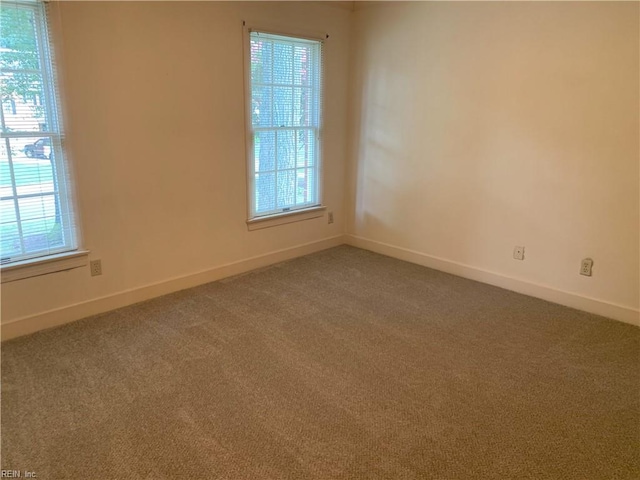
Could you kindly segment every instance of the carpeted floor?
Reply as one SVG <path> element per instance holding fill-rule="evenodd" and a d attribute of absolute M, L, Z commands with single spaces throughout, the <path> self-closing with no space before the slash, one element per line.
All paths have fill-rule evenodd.
<path fill-rule="evenodd" d="M 350 247 L 342 246 L 247 274 L 191 289 L 2 344 L 2 469 L 35 470 L 38 479 L 425 479 L 640 479 L 640 328 L 620 323 Z"/>

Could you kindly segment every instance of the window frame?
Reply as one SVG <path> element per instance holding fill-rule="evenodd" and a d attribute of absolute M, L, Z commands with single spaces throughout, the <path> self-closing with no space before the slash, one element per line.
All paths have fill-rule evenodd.
<path fill-rule="evenodd" d="M 324 112 L 326 100 L 323 94 L 325 86 L 326 67 L 323 59 L 326 40 L 329 36 L 325 34 L 311 34 L 292 31 L 283 31 L 272 28 L 263 28 L 243 22 L 244 88 L 245 116 L 245 152 L 247 215 L 246 222 L 249 230 L 255 230 L 319 217 L 324 215 L 326 208 L 323 203 L 324 192 L 323 131 Z M 255 210 L 255 197 L 256 193 L 255 178 L 255 161 L 254 134 L 252 118 L 251 46 L 251 35 L 254 32 L 291 38 L 295 40 L 306 40 L 320 43 L 320 56 L 318 60 L 319 73 L 318 96 L 318 125 L 315 129 L 316 133 L 317 152 L 316 163 L 316 202 L 288 210 L 279 210 L 259 215 Z"/>
<path fill-rule="evenodd" d="M 29 253 L 24 251 L 17 257 L 12 257 L 0 265 L 1 279 L 2 283 L 75 268 L 86 265 L 89 252 L 80 248 L 80 237 L 77 222 L 77 211 L 73 198 L 73 188 L 70 171 L 70 166 L 63 149 L 63 134 L 61 116 L 62 107 L 59 92 L 59 81 L 56 68 L 53 40 L 51 30 L 49 6 L 42 0 L 15 0 L 6 6 L 33 11 L 35 41 L 38 49 L 39 64 L 38 71 L 42 78 L 42 93 L 45 97 L 36 103 L 46 105 L 44 116 L 46 128 L 36 131 L 25 130 L 13 132 L 2 130 L 0 137 L 0 141 L 4 142 L 7 149 L 7 161 L 13 163 L 10 140 L 24 138 L 39 138 L 33 143 L 49 140 L 50 158 L 55 181 L 53 193 L 54 203 L 58 205 L 62 228 L 65 236 L 63 245 Z M 10 168 L 12 197 L 14 204 L 19 197 L 13 168 Z M 17 212 L 17 220 L 21 232 L 19 212 Z M 4 125 L 4 109 L 0 114 Z M 10 68 L 6 71 L 21 71 Z"/>

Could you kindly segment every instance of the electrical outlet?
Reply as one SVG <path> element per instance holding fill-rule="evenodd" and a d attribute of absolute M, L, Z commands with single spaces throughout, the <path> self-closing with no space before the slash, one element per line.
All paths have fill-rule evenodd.
<path fill-rule="evenodd" d="M 513 254 L 513 258 L 519 260 L 524 260 L 524 255 L 525 247 L 523 246 L 515 246 L 514 249 Z"/>
<path fill-rule="evenodd" d="M 328 224 L 330 224 L 334 223 L 334 219 L 333 212 L 328 212 Z"/>
<path fill-rule="evenodd" d="M 580 274 L 586 276 L 592 276 L 592 272 L 593 260 L 590 258 L 584 258 L 581 263 Z"/>
<path fill-rule="evenodd" d="M 91 276 L 97 276 L 102 275 L 102 273 L 101 260 L 94 260 L 90 262 L 90 268 Z"/>

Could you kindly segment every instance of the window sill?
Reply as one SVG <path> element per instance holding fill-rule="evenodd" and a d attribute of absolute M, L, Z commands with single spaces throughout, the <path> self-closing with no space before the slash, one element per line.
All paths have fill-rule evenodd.
<path fill-rule="evenodd" d="M 321 217 L 323 216 L 327 206 L 319 206 L 293 211 L 270 215 L 262 217 L 257 217 L 246 221 L 249 232 L 250 231 L 257 230 L 300 221 Z"/>
<path fill-rule="evenodd" d="M 63 253 L 32 259 L 22 261 L 0 267 L 0 273 L 1 283 L 5 283 L 23 279 L 76 268 L 82 267 L 87 265 L 89 252 L 85 250 L 77 251 Z"/>

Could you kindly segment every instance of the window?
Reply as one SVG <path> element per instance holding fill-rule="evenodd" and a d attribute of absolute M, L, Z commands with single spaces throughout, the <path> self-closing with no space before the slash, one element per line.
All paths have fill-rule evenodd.
<path fill-rule="evenodd" d="M 322 41 L 312 40 L 249 30 L 249 90 L 247 94 L 249 141 L 249 191 L 250 219 L 311 208 L 321 204 L 321 153 L 322 85 Z"/>
<path fill-rule="evenodd" d="M 3 105 L 12 105 L 11 109 L 1 109 L 0 162 L 0 242 L 1 264 L 8 265 L 26 260 L 76 250 L 77 246 L 70 196 L 70 188 L 59 126 L 58 99 L 48 33 L 45 6 L 39 0 L 4 1 L 0 11 L 0 90 Z"/>

